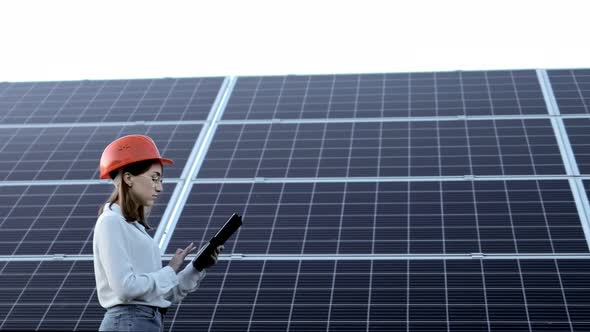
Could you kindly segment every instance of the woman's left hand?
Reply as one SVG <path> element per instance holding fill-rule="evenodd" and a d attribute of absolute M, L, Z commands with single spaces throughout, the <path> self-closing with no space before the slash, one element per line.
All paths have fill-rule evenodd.
<path fill-rule="evenodd" d="M 225 246 L 221 245 L 217 247 L 211 255 L 211 264 L 204 267 L 209 267 L 217 263 L 218 259 L 219 254 L 220 256 L 221 251 L 223 251 L 224 247 Z"/>

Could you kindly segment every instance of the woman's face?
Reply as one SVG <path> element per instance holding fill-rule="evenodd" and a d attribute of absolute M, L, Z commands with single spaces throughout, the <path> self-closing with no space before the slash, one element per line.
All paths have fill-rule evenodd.
<path fill-rule="evenodd" d="M 158 163 L 153 164 L 149 170 L 142 174 L 133 177 L 133 184 L 130 189 L 130 191 L 138 201 L 139 204 L 148 207 L 152 207 L 159 194 L 163 189 L 162 180 L 162 166 Z"/>

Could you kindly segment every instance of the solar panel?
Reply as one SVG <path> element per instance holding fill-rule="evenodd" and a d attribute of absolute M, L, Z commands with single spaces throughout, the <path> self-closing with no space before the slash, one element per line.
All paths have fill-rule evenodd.
<path fill-rule="evenodd" d="M 479 115 L 538 114 L 548 114 L 535 71 L 530 70 L 517 71 L 442 72 L 430 73 L 335 75 L 246 77 L 239 78 L 222 119 L 231 120 L 271 119 L 275 118 L 288 119 L 391 117 Z"/>
<path fill-rule="evenodd" d="M 70 123 L 93 122 L 205 120 L 220 88 L 223 78 L 193 78 L 89 81 L 8 83 L 0 92 L 0 123 Z"/>
<path fill-rule="evenodd" d="M 0 176 L 0 180 L 54 180 L 77 179 L 99 179 L 98 162 L 105 147 L 116 138 L 131 134 L 144 134 L 150 136 L 158 146 L 160 153 L 168 158 L 175 160 L 176 164 L 166 168 L 166 177 L 179 177 L 198 136 L 202 126 L 193 124 L 185 125 L 135 125 L 131 124 L 126 126 L 111 126 L 24 128 L 0 128 Z"/>
<path fill-rule="evenodd" d="M 243 261 L 221 262 L 209 272 L 198 290 L 186 297 L 182 304 L 173 306 L 165 318 L 166 331 L 202 331 L 287 330 L 291 331 L 328 330 L 386 330 L 390 331 L 423 330 L 465 330 L 474 331 L 503 330 L 569 330 L 582 331 L 590 327 L 587 299 L 590 295 L 590 288 L 586 282 L 590 277 L 590 260 L 508 259 L 502 260 L 302 261 Z M 97 330 L 105 310 L 99 307 L 94 289 L 94 278 L 91 261 L 48 261 L 44 262 L 8 262 L 0 274 L 3 291 L 0 296 L 0 329 L 40 329 Z"/>
<path fill-rule="evenodd" d="M 198 178 L 308 177 L 399 176 L 525 175 L 565 174 L 563 164 L 550 121 L 546 119 L 511 120 L 388 122 L 365 122 L 278 124 L 248 124 L 219 126 L 199 173 Z"/>
<path fill-rule="evenodd" d="M 576 70 L 549 70 L 548 73 L 556 100 L 561 114 L 590 114 L 590 69 L 578 69 Z"/>
<path fill-rule="evenodd" d="M 0 329 L 5 330 L 92 330 L 97 331 L 105 311 L 98 303 L 95 288 L 95 282 L 92 261 L 47 261 L 41 262 L 29 261 L 27 262 L 10 262 L 1 270 L 0 275 L 2 291 L 0 297 Z"/>
<path fill-rule="evenodd" d="M 476 260 L 368 261 L 296 261 L 236 262 L 220 265 L 210 272 L 195 296 L 188 296 L 178 308 L 170 325 L 170 330 L 229 331 L 262 330 L 285 331 L 316 331 L 320 330 L 423 331 L 454 330 L 474 331 L 562 329 L 583 329 L 588 327 L 586 298 L 590 293 L 590 289 L 584 279 L 590 272 L 588 260 L 522 260 L 480 261 Z"/>
<path fill-rule="evenodd" d="M 167 252 L 173 254 L 176 248 L 183 248 L 191 242 L 204 244 L 233 212 L 243 213 L 246 227 L 226 244 L 226 252 L 248 254 L 433 254 L 507 253 L 514 254 L 539 253 L 588 253 L 588 247 L 568 182 L 563 180 L 521 181 L 384 182 L 338 183 L 307 183 L 195 184 L 173 233 Z"/>
<path fill-rule="evenodd" d="M 579 118 L 577 119 L 563 119 L 563 120 L 578 167 L 581 174 L 590 174 L 590 136 L 589 132 L 590 128 L 590 119 L 584 118 Z"/>
<path fill-rule="evenodd" d="M 111 184 L 65 185 L 59 185 L 25 186 L 0 186 L 0 255 L 43 255 L 66 254 L 70 255 L 87 254 L 92 254 L 92 231 L 98 216 L 98 208 L 105 203 L 113 188 Z M 161 194 L 150 214 L 148 221 L 156 230 L 174 188 L 174 184 L 170 184 Z"/>

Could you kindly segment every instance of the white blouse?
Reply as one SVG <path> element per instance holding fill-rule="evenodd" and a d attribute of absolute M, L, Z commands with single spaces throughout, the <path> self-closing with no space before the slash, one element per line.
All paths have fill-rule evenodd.
<path fill-rule="evenodd" d="M 140 223 L 136 222 L 126 222 L 119 207 L 115 202 L 110 209 L 107 203 L 94 228 L 93 245 L 94 268 L 99 302 L 102 307 L 107 308 L 121 304 L 141 304 L 162 307 L 169 307 L 172 302 L 179 302 L 190 292 L 194 292 L 205 275 L 205 270 L 198 272 L 189 262 L 183 270 L 176 274 L 170 266 L 162 267 L 162 260 L 159 248 L 157 244 Z"/>

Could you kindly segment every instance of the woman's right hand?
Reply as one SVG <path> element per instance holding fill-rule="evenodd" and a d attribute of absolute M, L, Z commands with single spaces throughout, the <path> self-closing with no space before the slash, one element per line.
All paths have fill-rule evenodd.
<path fill-rule="evenodd" d="M 168 264 L 176 273 L 178 273 L 181 267 L 184 262 L 185 258 L 195 250 L 196 250 L 196 246 L 191 242 L 184 250 L 179 248 L 177 249 L 175 254 Z"/>

